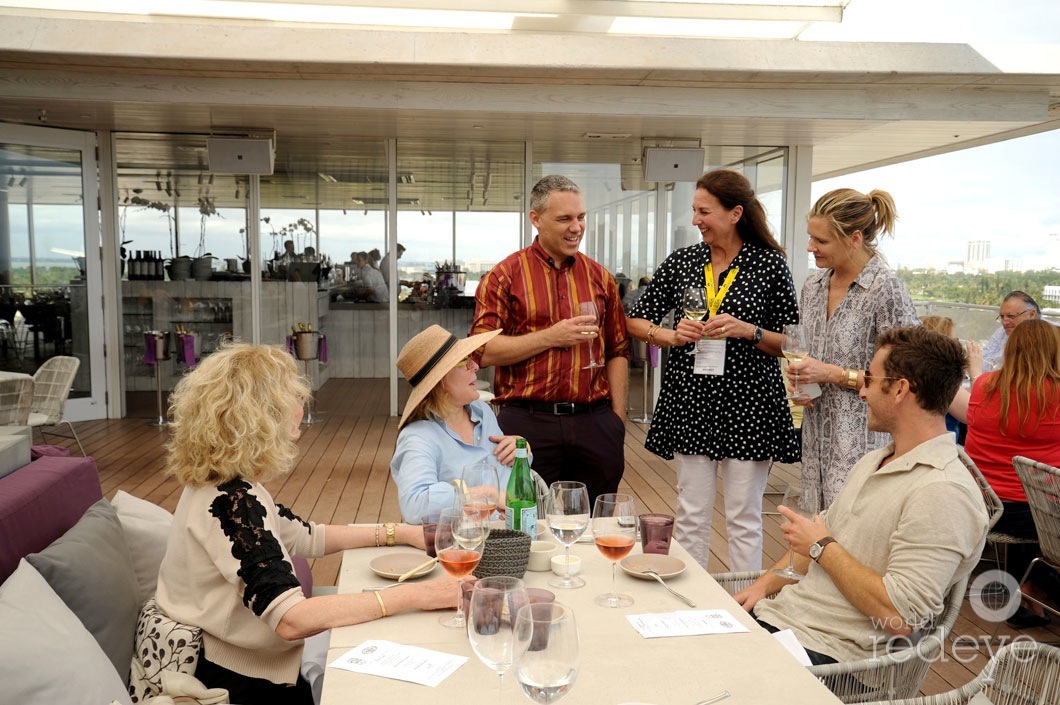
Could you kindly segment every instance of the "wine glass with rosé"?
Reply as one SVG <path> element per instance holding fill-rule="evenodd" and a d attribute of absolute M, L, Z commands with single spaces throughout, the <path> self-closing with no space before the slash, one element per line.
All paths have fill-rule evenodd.
<path fill-rule="evenodd" d="M 490 520 L 500 504 L 501 493 L 497 468 L 486 459 L 476 463 L 463 467 L 460 488 L 464 495 L 464 504 L 483 504 L 488 511 L 486 519 Z"/>
<path fill-rule="evenodd" d="M 478 511 L 467 511 L 458 507 L 443 510 L 440 514 L 435 536 L 435 546 L 438 560 L 449 574 L 459 579 L 457 587 L 457 614 L 451 617 L 443 616 L 439 621 L 443 626 L 463 628 L 465 624 L 463 609 L 463 594 L 461 586 L 464 578 L 475 570 L 481 558 L 488 530 L 488 523 Z"/>
<path fill-rule="evenodd" d="M 605 557 L 612 562 L 612 589 L 610 593 L 600 595 L 595 598 L 596 604 L 611 608 L 627 607 L 633 604 L 633 599 L 630 595 L 617 593 L 616 580 L 617 563 L 631 552 L 635 541 L 637 518 L 634 501 L 631 495 L 619 493 L 607 493 L 598 496 L 595 501 L 592 517 L 592 526 L 595 545 Z"/>

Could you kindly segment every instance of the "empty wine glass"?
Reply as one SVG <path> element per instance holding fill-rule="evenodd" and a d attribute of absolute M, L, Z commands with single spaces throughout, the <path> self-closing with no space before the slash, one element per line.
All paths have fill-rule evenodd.
<path fill-rule="evenodd" d="M 508 576 L 494 576 L 481 579 L 475 583 L 471 596 L 467 618 L 467 628 L 470 645 L 478 658 L 499 675 L 498 696 L 502 693 L 504 675 L 513 665 L 515 650 L 514 627 L 519 610 L 530 602 L 523 580 Z"/>
<path fill-rule="evenodd" d="M 708 312 L 706 290 L 704 287 L 686 287 L 683 293 L 682 304 L 683 313 L 686 318 L 696 321 L 701 321 L 706 317 Z M 697 349 L 697 344 L 694 343 L 692 349 L 686 352 L 695 356 Z"/>
<path fill-rule="evenodd" d="M 525 696 L 533 702 L 545 705 L 558 701 L 572 689 L 579 669 L 579 639 L 573 612 L 569 607 L 557 602 L 528 604 L 519 610 L 515 625 L 515 640 L 516 644 L 515 675 Z"/>
<path fill-rule="evenodd" d="M 461 508 L 444 509 L 440 514 L 435 536 L 435 544 L 438 560 L 449 574 L 459 579 L 457 587 L 457 614 L 452 617 L 443 616 L 439 621 L 444 627 L 463 627 L 465 623 L 462 606 L 462 579 L 472 573 L 480 561 L 487 533 L 487 523 L 478 511 L 466 511 Z"/>
<path fill-rule="evenodd" d="M 787 485 L 781 504 L 806 518 L 811 518 L 818 513 L 818 499 L 816 490 L 804 489 L 799 485 Z M 794 551 L 790 549 L 787 567 L 773 571 L 779 576 L 794 580 L 799 580 L 806 576 L 794 569 Z"/>
<path fill-rule="evenodd" d="M 590 509 L 588 492 L 585 483 L 573 481 L 557 481 L 550 485 L 548 498 L 546 502 L 546 516 L 550 530 L 559 542 L 564 545 L 566 558 L 566 575 L 553 577 L 549 582 L 551 586 L 567 589 L 577 588 L 585 585 L 584 579 L 570 574 L 569 549 L 582 535 L 588 527 L 590 519 Z"/>
<path fill-rule="evenodd" d="M 783 327 L 782 353 L 789 362 L 801 362 L 808 354 L 809 345 L 807 332 L 801 324 L 790 324 Z M 795 399 L 803 399 L 808 397 L 798 385 L 798 375 L 794 372 L 793 389 L 788 398 Z"/>
<path fill-rule="evenodd" d="M 594 323 L 591 325 L 599 326 L 600 322 L 600 318 L 598 308 L 594 302 L 591 301 L 579 303 L 578 308 L 579 315 L 586 316 L 594 316 Z M 591 338 L 589 341 L 589 364 L 585 365 L 582 369 L 589 369 L 603 367 L 605 366 L 595 360 L 593 345 L 595 344 Z M 591 335 L 591 331 L 585 331 L 584 335 Z"/>
<path fill-rule="evenodd" d="M 633 604 L 633 598 L 627 594 L 619 594 L 616 589 L 617 562 L 630 553 L 635 541 L 637 518 L 634 502 L 630 495 L 618 493 L 600 494 L 596 499 L 591 520 L 595 545 L 605 558 L 612 561 L 612 588 L 610 593 L 600 595 L 595 598 L 596 604 L 611 608 L 626 607 Z"/>

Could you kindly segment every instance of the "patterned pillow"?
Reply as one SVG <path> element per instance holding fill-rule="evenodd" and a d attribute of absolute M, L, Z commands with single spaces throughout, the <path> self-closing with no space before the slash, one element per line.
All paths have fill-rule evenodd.
<path fill-rule="evenodd" d="M 173 620 L 158 609 L 155 599 L 151 597 L 144 605 L 139 616 L 136 632 L 135 647 L 132 660 L 129 690 L 133 703 L 139 703 L 162 693 L 162 671 L 169 670 L 194 675 L 202 640 L 202 632 L 199 628 L 181 624 Z"/>

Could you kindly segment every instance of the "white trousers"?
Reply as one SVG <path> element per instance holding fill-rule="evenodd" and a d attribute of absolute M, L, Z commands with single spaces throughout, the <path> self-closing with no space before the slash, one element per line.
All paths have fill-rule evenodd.
<path fill-rule="evenodd" d="M 711 523 L 716 493 L 717 476 L 720 470 L 722 477 L 729 552 L 729 569 L 734 572 L 762 570 L 763 538 L 762 503 L 771 461 L 743 461 L 731 459 L 716 461 L 708 457 L 676 454 L 674 460 L 677 473 L 678 499 L 675 526 L 675 538 L 703 568 L 707 569 L 710 549 Z"/>

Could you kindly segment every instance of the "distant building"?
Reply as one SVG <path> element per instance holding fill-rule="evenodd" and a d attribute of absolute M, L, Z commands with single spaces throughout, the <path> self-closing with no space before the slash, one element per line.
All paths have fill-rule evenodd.
<path fill-rule="evenodd" d="M 967 243 L 967 250 L 964 268 L 968 272 L 983 271 L 988 268 L 988 262 L 990 255 L 990 241 L 986 240 L 976 240 Z"/>
<path fill-rule="evenodd" d="M 1043 298 L 1054 303 L 1060 303 L 1060 285 L 1045 285 L 1043 292 Z"/>

